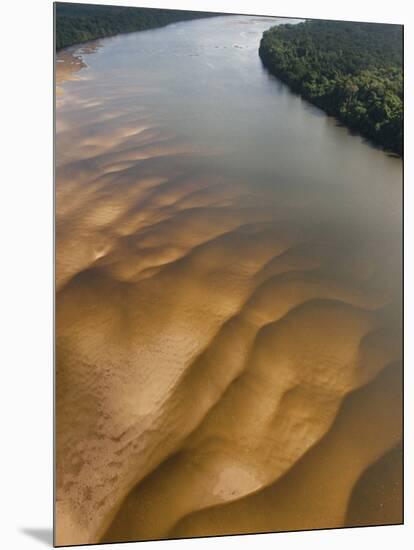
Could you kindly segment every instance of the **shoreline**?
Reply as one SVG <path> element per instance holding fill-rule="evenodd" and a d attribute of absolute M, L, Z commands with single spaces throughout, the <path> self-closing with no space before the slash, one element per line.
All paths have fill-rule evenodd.
<path fill-rule="evenodd" d="M 55 52 L 59 52 L 69 47 L 80 45 L 94 40 L 158 28 L 162 28 L 170 24 L 197 19 L 227 15 L 214 12 L 210 12 L 149 8 L 139 8 L 97 5 L 74 5 L 63 3 L 56 3 L 54 12 L 55 42 L 54 46 Z"/>
<path fill-rule="evenodd" d="M 398 92 L 389 84 L 385 94 L 379 95 L 378 100 L 386 115 L 381 119 L 374 118 L 375 113 L 371 113 L 372 107 L 365 95 L 376 91 L 366 74 L 372 74 L 371 79 L 380 78 L 381 70 L 384 70 L 381 64 L 367 66 L 363 64 L 352 72 L 344 72 L 338 62 L 331 62 L 330 71 L 336 71 L 336 80 L 332 80 L 329 72 L 324 65 L 317 80 L 313 75 L 315 71 L 315 58 L 312 58 L 313 38 L 307 38 L 307 45 L 298 53 L 295 40 L 306 39 L 305 29 L 302 36 L 296 27 L 297 35 L 292 37 L 285 31 L 286 36 L 275 30 L 278 27 L 273 27 L 264 33 L 260 42 L 258 53 L 263 65 L 269 73 L 288 86 L 290 91 L 323 111 L 326 115 L 334 118 L 351 132 L 360 136 L 376 147 L 391 155 L 402 159 L 404 151 L 403 138 L 399 139 L 395 118 L 395 113 L 389 114 L 386 94 L 394 94 L 398 102 Z M 352 79 L 352 94 L 350 97 L 347 89 L 349 79 Z M 397 65 L 390 68 L 386 76 L 390 79 L 391 69 L 397 71 Z M 361 109 L 364 115 L 356 114 L 357 109 Z M 362 77 L 369 80 L 367 85 Z M 343 99 L 344 94 L 347 99 Z"/>
<path fill-rule="evenodd" d="M 312 99 L 303 94 L 300 90 L 292 86 L 290 82 L 286 79 L 282 75 L 272 71 L 270 67 L 261 58 L 263 65 L 268 72 L 272 76 L 288 87 L 289 91 L 293 94 L 296 95 L 313 107 L 315 107 L 324 113 L 325 116 L 329 118 L 335 119 L 339 126 L 347 129 L 352 136 L 361 138 L 372 147 L 386 153 L 388 156 L 402 160 L 404 159 L 403 153 L 398 153 L 384 146 L 379 142 L 374 140 L 368 135 L 363 133 L 362 131 L 355 127 L 350 126 L 335 113 L 327 110 L 319 103 L 312 101 Z"/>

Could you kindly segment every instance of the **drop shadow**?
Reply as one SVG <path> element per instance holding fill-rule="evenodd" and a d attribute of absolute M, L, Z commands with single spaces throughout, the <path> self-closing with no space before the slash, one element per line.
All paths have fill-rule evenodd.
<path fill-rule="evenodd" d="M 23 528 L 19 530 L 24 534 L 50 547 L 53 547 L 53 528 Z"/>

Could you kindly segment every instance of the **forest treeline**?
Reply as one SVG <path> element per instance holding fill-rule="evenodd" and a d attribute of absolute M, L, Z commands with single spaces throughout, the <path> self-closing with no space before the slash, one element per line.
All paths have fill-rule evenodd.
<path fill-rule="evenodd" d="M 259 50 L 260 57 L 270 72 L 285 82 L 294 90 L 311 102 L 337 118 L 344 124 L 387 149 L 401 155 L 403 150 L 403 81 L 402 50 L 403 46 L 402 27 L 397 25 L 312 20 L 293 25 L 289 24 L 273 27 L 264 33 Z"/>
<path fill-rule="evenodd" d="M 165 26 L 170 23 L 216 15 L 211 13 L 188 11 L 113 6 L 65 3 L 58 2 L 55 6 L 56 38 L 56 49 L 59 50 L 65 47 L 91 40 L 115 35 L 121 33 L 131 32 Z"/>

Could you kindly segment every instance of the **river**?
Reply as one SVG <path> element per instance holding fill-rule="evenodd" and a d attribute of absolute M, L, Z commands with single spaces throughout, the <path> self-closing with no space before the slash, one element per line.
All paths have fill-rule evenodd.
<path fill-rule="evenodd" d="M 115 36 L 62 51 L 57 55 L 56 138 L 57 345 L 57 437 L 58 539 L 62 544 L 339 526 L 349 524 L 399 522 L 401 513 L 401 332 L 402 161 L 351 132 L 288 89 L 262 66 L 257 50 L 264 29 L 294 20 L 248 16 L 223 16 L 172 24 L 160 29 Z M 367 495 L 377 495 L 380 483 L 389 488 L 364 508 Z M 125 437 L 121 461 L 117 444 Z M 389 407 L 386 419 L 379 398 Z"/>

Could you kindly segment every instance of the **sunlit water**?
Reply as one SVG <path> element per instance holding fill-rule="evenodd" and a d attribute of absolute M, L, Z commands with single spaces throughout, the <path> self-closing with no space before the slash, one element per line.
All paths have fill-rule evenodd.
<path fill-rule="evenodd" d="M 354 514 L 346 513 L 353 487 L 365 470 L 400 441 L 400 337 L 402 160 L 373 146 L 297 96 L 265 70 L 257 53 L 263 30 L 288 20 L 245 16 L 227 16 L 173 24 L 165 28 L 117 36 L 58 54 L 56 219 L 57 223 L 58 471 L 59 526 L 62 544 L 189 535 L 340 526 L 350 517 L 363 524 L 363 507 L 353 495 Z M 392 502 L 379 520 L 371 502 L 368 521 L 398 522 L 401 493 L 394 481 Z M 378 395 L 389 404 L 392 421 L 379 423 Z M 326 473 L 329 490 L 320 494 L 319 468 Z M 379 465 L 364 485 L 370 487 L 383 474 Z M 125 459 L 113 459 L 121 450 L 115 446 L 126 436 Z M 360 386 L 366 393 L 356 394 L 340 408 L 344 396 Z M 373 429 L 376 437 L 368 449 L 362 442 Z"/>

